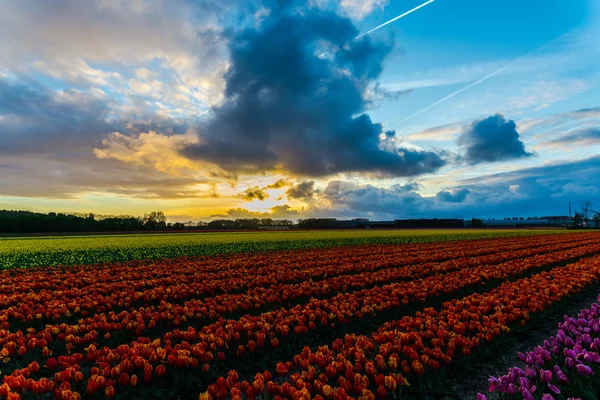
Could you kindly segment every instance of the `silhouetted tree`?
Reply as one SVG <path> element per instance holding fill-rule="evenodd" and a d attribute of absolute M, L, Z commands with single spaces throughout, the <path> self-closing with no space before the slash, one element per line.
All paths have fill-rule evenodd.
<path fill-rule="evenodd" d="M 576 211 L 573 218 L 574 224 L 575 228 L 576 227 L 580 226 L 581 222 L 582 222 L 583 218 L 582 214 L 577 211 Z"/>
<path fill-rule="evenodd" d="M 472 227 L 475 228 L 479 228 L 483 227 L 483 220 L 475 218 L 472 218 Z"/>
<path fill-rule="evenodd" d="M 595 228 L 600 228 L 600 213 L 595 213 L 592 219 L 595 225 Z"/>
<path fill-rule="evenodd" d="M 144 223 L 147 228 L 153 230 L 160 230 L 166 228 L 166 217 L 162 211 L 154 211 L 144 215 Z"/>
<path fill-rule="evenodd" d="M 585 223 L 586 227 L 587 225 L 592 212 L 591 207 L 592 207 L 592 203 L 588 200 L 581 204 L 581 212 L 582 218 Z"/>

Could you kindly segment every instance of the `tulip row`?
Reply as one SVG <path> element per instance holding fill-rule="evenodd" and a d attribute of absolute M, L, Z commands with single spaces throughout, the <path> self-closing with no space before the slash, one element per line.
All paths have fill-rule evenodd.
<path fill-rule="evenodd" d="M 490 392 L 497 392 L 501 394 L 502 398 L 531 400 L 541 395 L 544 400 L 553 400 L 573 396 L 589 399 L 596 399 L 600 397 L 600 389 L 597 379 L 597 375 L 600 371 L 600 303 L 595 303 L 590 308 L 580 311 L 577 317 L 565 316 L 563 322 L 559 323 L 557 334 L 544 341 L 543 345 L 526 354 L 518 353 L 521 362 L 525 364 L 524 369 L 517 367 L 510 368 L 508 374 L 503 376 L 490 378 Z M 484 394 L 479 397 L 485 399 Z"/>
<path fill-rule="evenodd" d="M 512 326 L 525 326 L 532 314 L 541 312 L 570 295 L 600 281 L 600 255 L 513 282 L 507 282 L 485 294 L 476 294 L 446 302 L 439 311 L 430 308 L 411 316 L 387 323 L 369 336 L 347 335 L 328 346 L 321 346 L 314 352 L 307 348 L 287 362 L 279 362 L 274 373 L 284 378 L 270 379 L 267 373 L 257 374 L 253 381 L 238 381 L 233 371 L 225 378 L 218 379 L 200 398 L 206 400 L 245 395 L 248 399 L 265 394 L 269 397 L 297 400 L 301 398 L 344 399 L 355 397 L 383 399 L 390 393 L 400 397 L 402 389 L 407 390 L 410 383 L 419 383 L 458 358 L 467 357 L 499 336 L 510 331 Z M 527 394 L 534 384 L 526 379 L 536 375 L 546 384 L 554 380 L 565 383 L 574 375 L 584 379 L 594 373 L 589 364 L 600 362 L 600 357 L 597 353 L 600 339 L 594 341 L 590 335 L 595 329 L 599 332 L 598 309 L 594 308 L 592 315 L 565 323 L 580 335 L 575 340 L 564 333 L 540 353 L 527 355 L 536 366 L 524 371 L 514 369 L 505 377 L 493 381 L 494 389 L 505 383 L 507 388 L 521 377 L 519 384 L 525 387 L 521 392 L 527 400 L 535 399 Z M 549 371 L 540 368 L 553 358 L 552 353 L 557 359 L 564 360 L 565 372 L 559 367 Z M 556 393 L 561 391 L 551 383 L 548 388 Z M 427 390 L 419 392 L 419 398 L 425 397 Z"/>

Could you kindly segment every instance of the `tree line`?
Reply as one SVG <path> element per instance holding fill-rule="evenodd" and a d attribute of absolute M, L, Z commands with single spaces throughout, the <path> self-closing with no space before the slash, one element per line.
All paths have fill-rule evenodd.
<path fill-rule="evenodd" d="M 207 222 L 202 221 L 197 223 L 191 222 L 183 223 L 179 222 L 173 223 L 168 222 L 164 213 L 160 211 L 151 212 L 139 217 L 127 215 L 108 215 L 73 213 L 41 213 L 25 211 L 0 210 L 0 233 L 23 233 L 90 232 L 120 232 L 143 231 L 188 230 L 220 230 L 257 229 L 263 227 L 282 226 L 293 227 L 293 221 L 266 218 L 242 219 L 228 220 L 224 219 Z"/>

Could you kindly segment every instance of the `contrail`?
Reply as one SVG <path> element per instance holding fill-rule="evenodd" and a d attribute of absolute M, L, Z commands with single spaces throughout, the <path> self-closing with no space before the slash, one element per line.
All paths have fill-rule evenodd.
<path fill-rule="evenodd" d="M 564 36 L 564 35 L 551 41 L 529 53 L 516 59 L 495 71 L 472 83 L 452 93 L 415 113 L 403 119 L 402 122 L 410 120 L 460 94 L 484 82 L 501 73 L 522 61 L 541 51 Z M 400 119 L 400 117 L 394 119 L 389 122 L 394 122 Z"/>
<path fill-rule="evenodd" d="M 578 126 L 577 126 L 566 131 L 562 133 L 564 135 L 577 130 L 585 127 L 589 125 L 587 124 L 583 124 Z M 592 125 L 591 127 L 593 127 Z"/>
<path fill-rule="evenodd" d="M 395 22 L 395 21 L 404 17 L 428 5 L 429 4 L 434 2 L 436 0 L 430 0 L 426 2 L 400 15 L 388 21 L 383 23 L 378 26 L 367 31 L 355 37 L 355 40 L 372 33 L 391 23 Z"/>
<path fill-rule="evenodd" d="M 385 26 L 398 20 L 422 8 L 435 1 L 436 0 L 429 0 L 420 5 L 402 14 L 397 16 L 392 19 L 385 22 L 355 37 L 354 40 L 356 40 L 360 38 L 370 34 L 380 29 Z M 326 51 L 318 56 L 322 58 L 333 51 Z"/>

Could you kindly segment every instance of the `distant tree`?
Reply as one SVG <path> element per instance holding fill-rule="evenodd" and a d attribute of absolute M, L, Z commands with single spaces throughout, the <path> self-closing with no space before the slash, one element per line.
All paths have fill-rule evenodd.
<path fill-rule="evenodd" d="M 592 203 L 588 200 L 581 204 L 581 212 L 582 218 L 585 223 L 586 227 L 587 225 L 592 212 L 591 207 L 592 207 Z"/>
<path fill-rule="evenodd" d="M 144 215 L 144 223 L 147 228 L 153 230 L 160 230 L 166 228 L 166 218 L 165 214 L 161 211 L 154 211 Z"/>
<path fill-rule="evenodd" d="M 576 211 L 573 218 L 574 226 L 576 227 L 580 226 L 581 223 L 583 219 L 583 215 L 577 211 Z"/>
<path fill-rule="evenodd" d="M 483 227 L 483 220 L 475 218 L 472 218 L 472 227 L 475 228 L 479 228 Z"/>
<path fill-rule="evenodd" d="M 600 228 L 600 213 L 595 213 L 592 219 L 595 225 L 595 228 Z"/>

